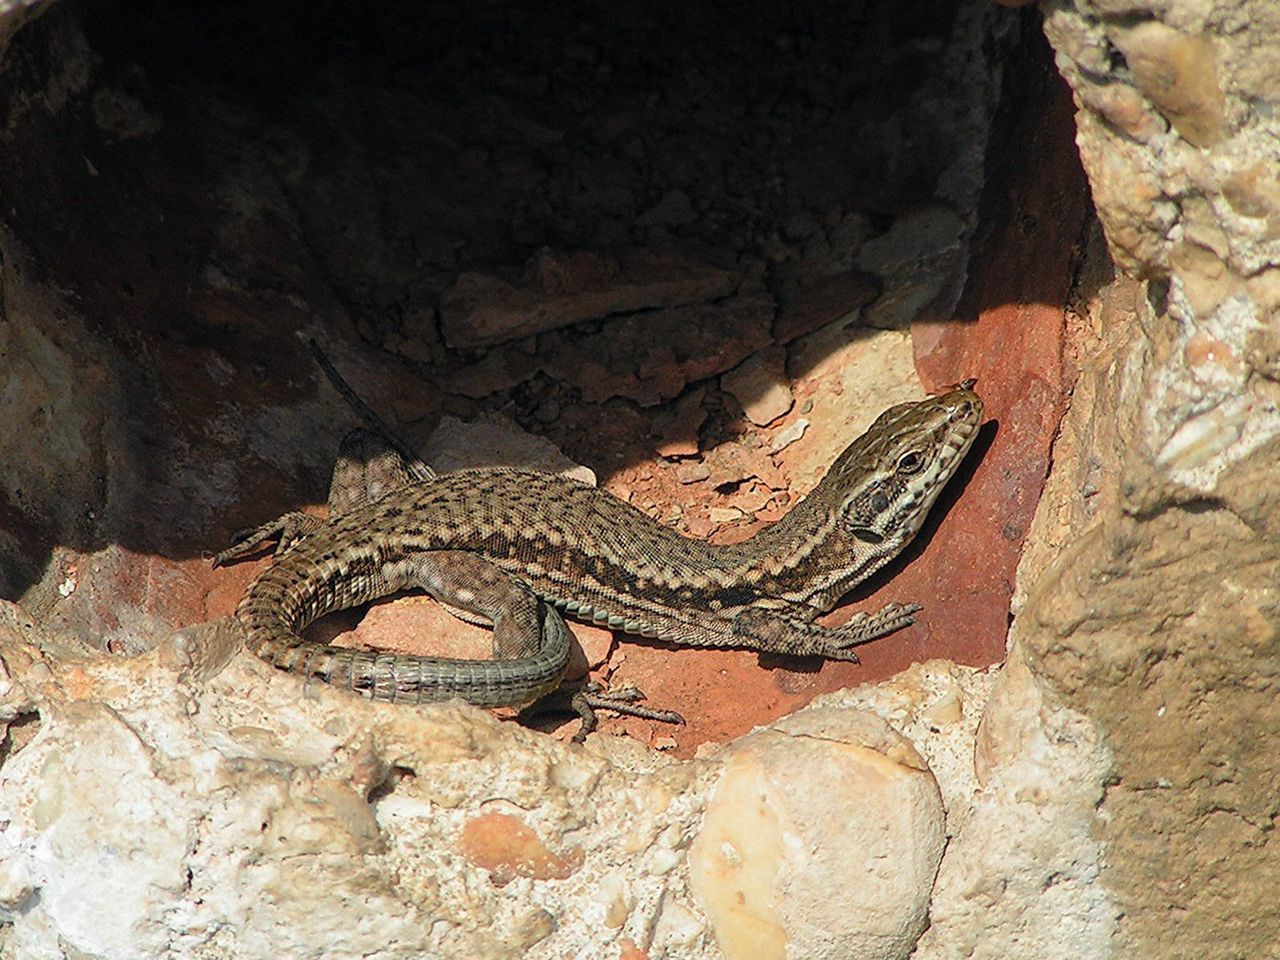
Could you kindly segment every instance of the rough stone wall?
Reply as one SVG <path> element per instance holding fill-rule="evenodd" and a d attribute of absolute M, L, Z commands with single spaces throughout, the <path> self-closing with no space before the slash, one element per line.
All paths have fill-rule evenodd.
<path fill-rule="evenodd" d="M 1102 294 L 1083 342 L 1084 369 L 1021 577 L 1014 641 L 1048 696 L 1096 723 L 1111 754 L 1093 826 L 1106 851 L 1101 880 L 1114 896 L 1120 917 L 1113 947 L 1119 956 L 1248 957 L 1272 955 L 1280 930 L 1271 895 L 1280 876 L 1274 826 L 1280 789 L 1280 763 L 1269 745 L 1280 722 L 1280 543 L 1276 518 L 1280 283 L 1280 8 L 1270 2 L 1105 2 L 1047 4 L 1046 31 L 1077 100 L 1078 144 L 1115 263 L 1132 277 Z"/>
<path fill-rule="evenodd" d="M 594 736 L 584 748 L 500 722 L 480 711 L 442 703 L 418 709 L 359 701 L 325 686 L 300 697 L 293 679 L 243 655 L 209 678 L 220 655 L 203 630 L 181 631 L 148 656 L 96 657 L 31 622 L 17 606 L 0 601 L 0 824 L 0 958 L 343 957 L 559 960 L 563 957 L 690 960 L 903 959 L 927 923 L 930 892 L 946 837 L 943 801 L 956 808 L 973 789 L 967 749 L 990 680 L 975 670 L 935 661 L 854 698 L 836 695 L 694 761 L 676 761 L 625 737 Z"/>

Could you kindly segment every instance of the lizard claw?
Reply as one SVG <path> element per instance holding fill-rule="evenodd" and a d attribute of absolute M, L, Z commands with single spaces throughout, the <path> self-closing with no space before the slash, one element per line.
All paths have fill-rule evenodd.
<path fill-rule="evenodd" d="M 243 558 L 253 552 L 255 548 L 265 540 L 278 538 L 283 543 L 283 524 L 281 520 L 277 520 L 255 529 L 253 528 L 236 531 L 231 537 L 229 546 L 213 556 L 211 563 L 213 568 L 218 568 Z"/>
<path fill-rule="evenodd" d="M 232 535 L 230 546 L 212 557 L 211 566 L 217 568 L 250 555 L 263 541 L 276 540 L 274 555 L 279 556 L 297 542 L 314 532 L 324 522 L 316 517 L 296 511 L 287 513 L 276 519 L 258 527 L 238 531 Z"/>
<path fill-rule="evenodd" d="M 828 643 L 820 653 L 827 658 L 859 663 L 859 658 L 850 648 L 894 632 L 915 622 L 914 614 L 923 608 L 918 604 L 912 603 L 905 604 L 891 603 L 873 613 L 858 613 L 845 624 L 831 630 Z"/>
<path fill-rule="evenodd" d="M 645 699 L 644 692 L 632 685 L 622 686 L 605 694 L 599 693 L 600 685 L 592 683 L 571 698 L 572 709 L 582 718 L 582 725 L 571 741 L 581 744 L 596 725 L 594 709 L 608 709 L 622 715 L 633 716 L 654 721 L 679 725 L 686 724 L 683 716 L 674 710 L 661 710 L 637 706 L 638 701 Z"/>

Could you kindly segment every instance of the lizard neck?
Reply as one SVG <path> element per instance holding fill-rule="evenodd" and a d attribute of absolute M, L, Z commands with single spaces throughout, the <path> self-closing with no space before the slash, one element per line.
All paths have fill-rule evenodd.
<path fill-rule="evenodd" d="M 944 395 L 893 407 L 881 414 L 868 431 L 849 445 L 814 489 L 783 518 L 741 545 L 739 574 L 762 594 L 828 610 L 847 590 L 889 562 L 919 531 L 926 515 L 970 448 L 980 423 L 982 405 L 967 383 Z"/>
<path fill-rule="evenodd" d="M 903 545 L 887 538 L 876 544 L 870 544 L 851 536 L 840 521 L 840 494 L 828 476 L 788 513 L 747 540 L 728 549 L 736 574 L 763 594 L 828 610 L 854 584 L 888 561 Z"/>

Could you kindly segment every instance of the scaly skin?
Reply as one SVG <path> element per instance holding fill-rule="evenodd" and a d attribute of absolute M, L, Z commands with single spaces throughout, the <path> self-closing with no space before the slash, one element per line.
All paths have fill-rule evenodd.
<path fill-rule="evenodd" d="M 918 606 L 893 604 L 834 629 L 813 620 L 905 548 L 972 445 L 981 421 L 982 403 L 967 383 L 943 395 L 892 407 L 844 451 L 817 487 L 786 516 L 744 543 L 721 546 L 687 538 L 604 491 L 555 475 L 506 468 L 463 471 L 414 482 L 399 474 L 381 485 L 393 488 L 373 502 L 355 504 L 326 523 L 294 513 L 262 528 L 215 559 L 215 564 L 237 558 L 272 536 L 291 546 L 251 584 L 237 611 L 250 649 L 277 667 L 340 685 L 378 699 L 419 702 L 458 698 L 484 706 L 525 704 L 559 685 L 570 655 L 568 633 L 559 615 L 538 600 L 609 627 L 682 645 L 739 647 L 791 655 L 813 655 L 857 661 L 852 647 L 911 623 Z M 299 634 L 310 622 L 330 612 L 415 586 L 495 622 L 495 661 L 472 661 L 354 651 L 306 641 Z"/>

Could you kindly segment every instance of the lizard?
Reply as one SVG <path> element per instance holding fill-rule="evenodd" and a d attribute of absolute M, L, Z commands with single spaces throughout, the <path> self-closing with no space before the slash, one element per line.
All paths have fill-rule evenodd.
<path fill-rule="evenodd" d="M 376 450 L 380 427 L 347 435 L 338 463 L 355 464 L 355 481 L 335 475 L 328 520 L 293 512 L 245 533 L 212 559 L 216 566 L 240 559 L 274 538 L 277 560 L 252 580 L 235 612 L 249 650 L 277 668 L 349 689 L 372 699 L 416 703 L 460 699 L 481 706 L 524 706 L 557 689 L 569 664 L 570 634 L 558 610 L 614 629 L 679 645 L 745 648 L 763 652 L 858 662 L 854 647 L 912 624 L 921 605 L 893 603 L 832 629 L 814 622 L 850 590 L 894 558 L 915 537 L 934 502 L 965 458 L 980 428 L 983 406 L 970 379 L 943 394 L 892 406 L 844 450 L 814 489 L 785 515 L 739 544 L 719 545 L 687 537 L 601 489 L 558 475 L 505 467 L 471 469 L 440 475 L 396 451 Z M 301 630 L 328 613 L 416 587 L 494 627 L 494 660 L 465 660 L 350 649 L 304 640 Z M 592 726 L 591 705 L 677 722 L 679 714 L 621 706 L 637 696 L 629 691 L 618 698 L 575 703 L 584 718 L 578 742 Z"/>

